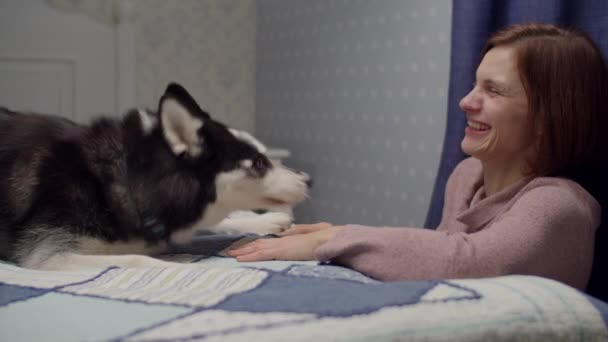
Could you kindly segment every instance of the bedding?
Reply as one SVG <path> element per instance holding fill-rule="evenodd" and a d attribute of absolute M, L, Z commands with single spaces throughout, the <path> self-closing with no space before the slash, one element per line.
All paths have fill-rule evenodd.
<path fill-rule="evenodd" d="M 187 252 L 204 250 L 198 246 L 180 247 L 164 259 L 182 262 L 180 266 L 165 268 L 107 268 L 65 272 L 28 270 L 6 263 L 0 263 L 0 341 L 105 341 L 109 340 L 128 341 L 393 341 L 506 341 L 519 340 L 598 341 L 608 340 L 608 305 L 566 285 L 544 278 L 517 275 L 482 279 L 455 279 L 382 283 L 347 268 L 314 262 L 286 262 L 282 261 L 239 263 L 233 259 L 217 256 L 218 252 L 236 238 L 223 239 L 216 236 L 199 240 L 213 256 L 195 255 Z"/>

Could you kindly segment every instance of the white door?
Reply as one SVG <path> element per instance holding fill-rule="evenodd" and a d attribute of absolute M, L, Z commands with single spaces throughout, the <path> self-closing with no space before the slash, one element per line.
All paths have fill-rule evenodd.
<path fill-rule="evenodd" d="M 125 54 L 119 50 L 123 40 L 118 26 L 98 21 L 86 15 L 61 11 L 52 8 L 44 0 L 0 0 L 0 105 L 10 109 L 23 110 L 62 115 L 80 122 L 88 122 L 93 117 L 100 114 L 114 115 L 122 110 L 132 99 L 126 100 L 132 93 L 132 89 L 125 90 L 132 84 L 125 84 L 126 75 L 132 74 L 133 70 L 127 70 L 119 65 Z"/>

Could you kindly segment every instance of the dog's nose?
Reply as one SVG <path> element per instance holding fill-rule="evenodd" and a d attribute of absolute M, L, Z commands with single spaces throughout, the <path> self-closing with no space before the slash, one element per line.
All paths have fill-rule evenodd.
<path fill-rule="evenodd" d="M 306 182 L 305 182 L 308 188 L 312 188 L 313 182 L 312 178 L 309 176 L 308 175 Z"/>
<path fill-rule="evenodd" d="M 305 179 L 305 184 L 306 184 L 308 188 L 312 188 L 313 182 L 312 177 L 308 174 L 302 171 L 296 170 L 292 170 L 299 175 L 303 176 Z"/>

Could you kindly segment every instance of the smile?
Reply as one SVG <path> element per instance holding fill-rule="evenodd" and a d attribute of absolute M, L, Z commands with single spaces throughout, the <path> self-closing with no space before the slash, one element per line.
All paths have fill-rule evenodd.
<path fill-rule="evenodd" d="M 490 129 L 491 127 L 491 126 L 479 122 L 467 121 L 469 127 L 475 130 L 480 131 L 485 131 Z"/>

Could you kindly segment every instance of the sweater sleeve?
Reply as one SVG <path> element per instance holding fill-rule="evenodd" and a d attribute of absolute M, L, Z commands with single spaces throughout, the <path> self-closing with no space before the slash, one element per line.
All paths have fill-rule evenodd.
<path fill-rule="evenodd" d="M 594 234 L 599 222 L 599 206 L 589 195 L 555 186 L 541 186 L 529 190 L 516 201 L 511 208 L 483 229 L 474 233 L 439 231 L 414 228 L 376 228 L 350 225 L 339 231 L 335 237 L 319 247 L 314 251 L 318 260 L 331 261 L 352 268 L 379 280 L 409 280 L 487 277 L 511 274 L 525 274 L 549 277 L 581 289 L 585 287 L 591 270 Z"/>

